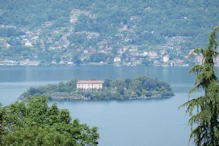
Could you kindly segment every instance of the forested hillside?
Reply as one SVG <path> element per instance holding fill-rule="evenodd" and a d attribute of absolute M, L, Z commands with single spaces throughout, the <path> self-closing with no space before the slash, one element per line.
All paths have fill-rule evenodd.
<path fill-rule="evenodd" d="M 9 1 L 2 1 L 0 7 L 0 60 L 13 60 L 10 64 L 27 64 L 31 61 L 35 61 L 35 64 L 80 64 L 93 63 L 114 64 L 127 65 L 148 64 L 164 63 L 168 64 L 173 63 L 177 64 L 181 60 L 185 63 L 190 63 L 195 60 L 188 59 L 187 56 L 193 47 L 205 46 L 211 29 L 219 23 L 219 15 L 218 11 L 219 3 L 217 0 L 206 1 L 202 0 L 167 0 L 163 2 L 147 0 L 143 1 L 111 0 L 102 1 L 94 0 L 87 1 L 65 0 L 49 0 L 47 1 L 41 0 L 21 1 L 7 0 Z M 162 58 L 166 56 L 168 57 L 167 62 Z M 115 61 L 115 57 L 120 57 L 119 61 Z M 154 59 L 153 53 L 156 54 Z M 103 53 L 106 56 L 102 57 Z M 92 55 L 97 57 L 91 57 Z"/>

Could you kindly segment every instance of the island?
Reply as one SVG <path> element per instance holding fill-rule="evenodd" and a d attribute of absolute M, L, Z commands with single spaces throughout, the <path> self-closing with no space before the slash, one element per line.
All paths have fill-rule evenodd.
<path fill-rule="evenodd" d="M 125 79 L 119 78 L 115 80 L 107 79 L 103 81 L 94 79 L 88 80 L 80 80 L 74 79 L 67 82 L 61 82 L 57 84 L 50 84 L 43 86 L 37 87 L 33 87 L 29 88 L 26 92 L 22 93 L 19 98 L 21 99 L 28 98 L 35 95 L 46 95 L 49 100 L 126 100 L 149 99 L 157 99 L 168 98 L 174 96 L 173 92 L 168 83 L 142 75 L 132 79 Z"/>

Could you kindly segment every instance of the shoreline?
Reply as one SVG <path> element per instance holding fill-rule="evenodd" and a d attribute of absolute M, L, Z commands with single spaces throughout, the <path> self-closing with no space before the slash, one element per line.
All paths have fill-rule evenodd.
<path fill-rule="evenodd" d="M 97 65 L 99 64 L 91 65 L 87 65 L 84 64 L 80 65 L 0 65 L 0 67 L 96 67 L 100 66 L 105 67 L 134 67 L 138 66 L 153 67 L 192 67 L 189 65 L 145 65 L 141 64 L 137 65 L 102 65 L 104 64 Z"/>
<path fill-rule="evenodd" d="M 164 99 L 168 99 L 174 96 L 176 95 L 173 95 L 173 96 L 159 97 L 147 97 L 143 98 L 139 97 L 135 98 L 123 99 L 98 99 L 100 100 L 92 99 L 88 99 L 78 98 L 74 99 L 70 97 L 47 97 L 49 101 L 126 101 L 141 100 L 159 100 L 157 99 L 161 100 Z"/>

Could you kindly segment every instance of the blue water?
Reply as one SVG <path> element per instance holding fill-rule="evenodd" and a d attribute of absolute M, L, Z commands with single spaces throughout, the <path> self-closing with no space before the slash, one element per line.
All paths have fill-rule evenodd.
<path fill-rule="evenodd" d="M 100 136 L 99 143 L 100 146 L 183 146 L 188 145 L 190 131 L 190 127 L 187 127 L 188 116 L 185 115 L 185 108 L 178 109 L 178 106 L 188 100 L 188 90 L 194 86 L 194 75 L 188 74 L 189 68 L 187 67 L 0 67 L 0 90 L 1 96 L 0 101 L 4 106 L 14 102 L 20 94 L 30 87 L 33 86 L 39 86 L 51 83 L 57 83 L 60 81 L 66 81 L 74 78 L 81 79 L 89 79 L 93 78 L 100 79 L 133 78 L 139 75 L 145 75 L 165 81 L 169 83 L 175 94 L 172 98 L 160 100 L 147 100 L 125 101 L 71 101 L 58 102 L 58 106 L 61 108 L 66 108 L 70 111 L 72 118 L 78 118 L 82 123 L 86 123 L 91 126 L 95 126 L 99 127 L 99 131 Z M 200 91 L 193 96 L 197 96 L 201 94 Z"/>

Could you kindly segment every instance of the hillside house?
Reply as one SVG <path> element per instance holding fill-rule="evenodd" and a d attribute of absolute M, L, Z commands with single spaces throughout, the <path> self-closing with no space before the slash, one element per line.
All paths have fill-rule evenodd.
<path fill-rule="evenodd" d="M 103 85 L 103 81 L 99 80 L 81 80 L 77 82 L 77 89 L 102 89 Z"/>
<path fill-rule="evenodd" d="M 151 51 L 150 50 L 148 54 L 149 58 L 153 59 L 158 57 L 158 56 L 157 52 Z"/>
<path fill-rule="evenodd" d="M 169 60 L 169 56 L 167 55 L 163 57 L 163 62 L 168 62 Z"/>
<path fill-rule="evenodd" d="M 121 57 L 120 56 L 116 56 L 115 58 L 114 56 L 114 62 L 121 62 Z"/>

